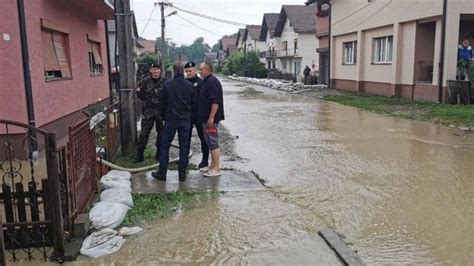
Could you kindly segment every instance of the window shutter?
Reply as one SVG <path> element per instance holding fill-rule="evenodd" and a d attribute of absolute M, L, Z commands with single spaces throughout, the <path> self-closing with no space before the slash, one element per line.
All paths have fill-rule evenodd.
<path fill-rule="evenodd" d="M 42 46 L 43 50 L 44 70 L 47 71 L 60 71 L 60 68 L 59 63 L 57 59 L 55 49 L 53 44 L 52 33 L 48 31 L 42 31 Z"/>
<path fill-rule="evenodd" d="M 63 78 L 70 78 L 71 76 L 71 72 L 68 60 L 66 56 L 64 36 L 62 36 L 62 34 L 57 33 L 53 33 L 54 48 L 56 53 L 57 59 L 59 63 L 61 73 Z"/>
<path fill-rule="evenodd" d="M 92 50 L 95 62 L 97 65 L 101 65 L 103 64 L 101 59 L 100 52 L 100 44 L 98 43 L 93 42 L 92 45 Z"/>

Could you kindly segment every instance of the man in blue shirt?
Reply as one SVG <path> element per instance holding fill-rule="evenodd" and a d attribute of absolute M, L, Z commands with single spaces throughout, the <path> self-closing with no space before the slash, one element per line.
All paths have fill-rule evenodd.
<path fill-rule="evenodd" d="M 198 118 L 199 122 L 202 124 L 204 136 L 211 152 L 211 163 L 208 169 L 209 171 L 203 174 L 204 176 L 209 177 L 220 176 L 220 153 L 218 135 L 218 126 L 220 121 L 224 120 L 223 90 L 220 82 L 212 73 L 212 64 L 205 62 L 199 66 L 199 69 L 201 76 L 204 80 L 200 93 L 198 107 L 199 105 Z"/>

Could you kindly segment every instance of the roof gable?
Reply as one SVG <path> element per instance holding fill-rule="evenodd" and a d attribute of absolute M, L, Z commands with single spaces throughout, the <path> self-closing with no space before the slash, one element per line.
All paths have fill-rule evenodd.
<path fill-rule="evenodd" d="M 267 36 L 267 32 L 271 33 L 270 34 L 270 38 L 273 38 L 273 35 L 278 21 L 279 15 L 279 13 L 266 13 L 263 18 L 262 25 L 260 33 L 260 39 L 261 41 L 265 41 Z"/>
<path fill-rule="evenodd" d="M 259 40 L 260 38 L 261 25 L 247 25 L 245 31 L 243 39 L 243 41 L 246 41 L 249 35 L 253 40 Z"/>
<path fill-rule="evenodd" d="M 316 18 L 317 6 L 312 5 L 308 6 L 300 5 L 283 5 L 281 10 L 275 31 L 273 36 L 280 37 L 282 33 L 287 19 L 290 21 L 293 28 L 296 33 L 315 33 L 316 29 Z"/>

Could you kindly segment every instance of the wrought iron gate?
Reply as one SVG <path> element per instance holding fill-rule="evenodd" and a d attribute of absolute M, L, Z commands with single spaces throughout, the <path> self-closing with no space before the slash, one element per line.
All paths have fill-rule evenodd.
<path fill-rule="evenodd" d="M 61 205 L 58 162 L 55 134 L 17 122 L 0 120 L 0 137 L 2 146 L 0 148 L 0 175 L 2 183 L 0 197 L 2 201 L 2 228 L 5 252 L 2 253 L 9 261 L 30 260 L 46 260 L 50 258 L 61 262 L 64 255 L 63 219 Z"/>

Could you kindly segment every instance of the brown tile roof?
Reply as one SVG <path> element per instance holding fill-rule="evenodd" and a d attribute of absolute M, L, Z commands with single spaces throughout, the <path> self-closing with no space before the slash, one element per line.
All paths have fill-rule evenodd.
<path fill-rule="evenodd" d="M 258 40 L 260 39 L 261 25 L 247 25 L 246 27 L 244 36 L 243 40 L 246 41 L 248 36 L 249 36 L 254 40 Z"/>
<path fill-rule="evenodd" d="M 306 5 L 283 5 L 280 13 L 278 22 L 275 31 L 274 36 L 280 37 L 284 27 L 285 22 L 288 17 L 296 33 L 315 33 L 316 29 L 316 21 L 317 5 L 304 6 Z"/>
<path fill-rule="evenodd" d="M 221 50 L 227 50 L 228 47 L 232 45 L 235 45 L 236 41 L 237 41 L 236 38 L 223 38 L 220 42 L 220 46 Z"/>
<path fill-rule="evenodd" d="M 143 51 L 146 52 L 154 53 L 155 51 L 155 41 L 149 40 L 141 39 L 137 41 L 144 47 Z"/>
<path fill-rule="evenodd" d="M 274 31 L 277 25 L 277 24 L 279 17 L 279 13 L 265 13 L 263 18 L 261 30 L 260 34 L 260 38 L 261 42 L 266 40 L 267 31 L 269 31 L 271 39 L 272 38 L 273 38 Z"/>

